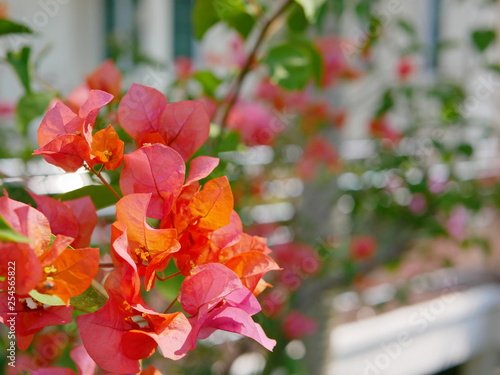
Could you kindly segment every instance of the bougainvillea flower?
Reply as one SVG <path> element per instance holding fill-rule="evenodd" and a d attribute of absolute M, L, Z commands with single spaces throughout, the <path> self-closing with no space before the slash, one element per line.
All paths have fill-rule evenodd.
<path fill-rule="evenodd" d="M 157 369 L 153 366 L 150 366 L 144 370 L 141 371 L 140 375 L 162 375 L 162 373 Z"/>
<path fill-rule="evenodd" d="M 11 103 L 2 101 L 0 101 L 0 118 L 6 119 L 11 118 L 12 118 L 15 112 L 15 105 Z"/>
<path fill-rule="evenodd" d="M 32 289 L 36 289 L 39 293 L 58 296 L 64 303 L 69 304 L 69 298 L 81 294 L 90 284 L 98 269 L 99 250 L 90 248 L 80 249 L 74 249 L 67 247 L 73 242 L 73 238 L 59 234 L 53 238 L 50 231 L 49 221 L 41 212 L 23 203 L 17 202 L 7 197 L 1 197 L 0 202 L 0 214 L 12 228 L 32 241 L 28 243 L 0 243 L 0 258 L 4 261 L 0 267 L 5 267 L 6 275 L 9 262 L 16 261 L 16 293 L 23 296 L 28 294 Z M 47 202 L 43 197 L 34 196 L 40 201 Z M 2 290 L 7 290 L 6 285 L 2 285 Z"/>
<path fill-rule="evenodd" d="M 329 172 L 333 173 L 337 172 L 341 169 L 342 165 L 340 158 L 337 151 L 333 145 L 325 139 L 318 136 L 314 136 L 308 141 L 302 158 L 297 165 L 299 176 L 306 180 L 312 180 L 319 172 L 321 166 L 325 166 Z"/>
<path fill-rule="evenodd" d="M 52 367 L 46 367 L 48 368 L 44 368 L 31 371 L 31 375 L 75 375 L 74 371 L 68 368 Z"/>
<path fill-rule="evenodd" d="M 286 338 L 290 340 L 303 338 L 301 337 L 314 333 L 318 328 L 318 323 L 313 319 L 296 310 L 293 310 L 287 315 L 283 321 L 282 326 L 283 332 Z"/>
<path fill-rule="evenodd" d="M 42 155 L 47 162 L 61 168 L 67 172 L 75 172 L 84 165 L 84 162 L 91 163 L 90 152 L 90 147 L 84 138 L 79 135 L 64 135 L 58 137 L 44 146 L 33 152 L 33 155 Z"/>
<path fill-rule="evenodd" d="M 284 269 L 292 269 L 296 272 L 303 275 L 315 275 L 320 269 L 320 264 L 318 256 L 312 246 L 306 244 L 294 242 L 283 244 L 273 246 L 273 257 Z"/>
<path fill-rule="evenodd" d="M 43 214 L 27 204 L 21 203 L 4 196 L 0 198 L 0 215 L 13 230 L 26 237 L 31 241 L 28 243 L 0 243 L 0 270 L 2 275 L 7 275 L 9 262 L 15 262 L 16 266 L 16 292 L 20 295 L 27 295 L 36 285 L 42 277 L 42 267 L 38 259 L 49 245 L 51 238 L 51 234 L 49 222 Z M 0 280 L 0 288 L 7 291 L 7 284 L 6 280 Z"/>
<path fill-rule="evenodd" d="M 351 243 L 350 248 L 350 256 L 355 260 L 363 260 L 371 258 L 375 253 L 377 249 L 377 241 L 371 236 L 366 235 L 364 236 L 358 236 L 354 237 Z"/>
<path fill-rule="evenodd" d="M 190 162 L 189 167 L 189 172 L 184 185 L 189 185 L 189 184 L 200 180 L 209 176 L 218 165 L 220 160 L 216 158 L 205 156 L 200 156 L 195 158 Z"/>
<path fill-rule="evenodd" d="M 111 101 L 112 97 L 110 94 L 97 90 L 91 90 L 87 99 L 80 109 L 78 114 L 73 113 L 67 106 L 59 102 L 47 112 L 40 125 L 38 132 L 38 141 L 40 146 L 44 146 L 59 136 L 66 135 L 73 135 L 75 134 L 82 135 L 90 144 L 91 140 L 91 132 L 99 110 Z"/>
<path fill-rule="evenodd" d="M 463 240 L 466 236 L 466 231 L 465 233 L 466 228 L 467 218 L 468 217 L 467 210 L 464 206 L 455 206 L 452 211 L 446 223 L 446 228 L 449 234 L 453 237 L 459 240 Z"/>
<path fill-rule="evenodd" d="M 34 308 L 28 306 L 26 299 L 22 298 L 18 295 L 15 296 L 15 306 L 14 310 L 11 309 L 12 305 L 8 301 L 9 297 L 7 293 L 0 293 L 0 322 L 10 327 L 9 321 L 12 317 L 12 313 L 16 313 L 15 322 L 15 330 L 17 341 L 17 345 L 20 350 L 26 350 L 29 346 L 33 338 L 34 334 L 40 331 L 47 326 L 67 324 L 72 321 L 72 311 L 73 307 L 57 306 L 44 307 L 43 304 L 37 303 Z"/>
<path fill-rule="evenodd" d="M 276 262 L 269 256 L 260 252 L 247 252 L 238 255 L 228 260 L 228 261 L 223 264 L 238 275 L 243 285 L 256 295 L 262 291 L 260 288 L 255 294 L 257 287 L 261 281 L 264 274 L 273 270 L 279 270 L 280 268 Z"/>
<path fill-rule="evenodd" d="M 376 138 L 387 139 L 392 144 L 399 142 L 403 135 L 392 126 L 387 119 L 385 115 L 372 120 L 369 125 L 369 131 L 372 136 Z"/>
<path fill-rule="evenodd" d="M 70 340 L 68 333 L 60 330 L 52 330 L 52 329 L 35 335 L 32 345 L 32 362 L 36 367 L 34 368 L 41 368 L 50 366 L 58 360 L 63 354 Z"/>
<path fill-rule="evenodd" d="M 28 246 L 23 246 L 23 244 L 11 243 L 0 243 L 0 275 L 8 275 L 9 264 L 15 263 L 16 279 L 16 292 L 21 295 L 26 295 L 33 289 L 34 289 L 43 275 L 42 267 L 36 256 L 34 251 Z M 0 289 L 4 291 L 8 289 L 7 279 L 0 279 Z"/>
<path fill-rule="evenodd" d="M 192 316 L 189 320 L 193 326 L 187 344 L 194 348 L 197 338 L 206 338 L 217 329 L 238 333 L 252 338 L 269 350 L 275 346 L 276 341 L 268 338 L 260 326 L 252 320 L 251 316 L 260 311 L 260 305 L 253 295 L 241 282 L 236 274 L 223 265 L 216 263 L 211 263 L 194 268 L 182 284 L 179 299 L 184 310 Z"/>
<path fill-rule="evenodd" d="M 68 305 L 71 297 L 77 296 L 84 292 L 90 285 L 98 270 L 99 262 L 99 249 L 95 248 L 88 248 L 78 249 L 68 248 L 69 243 L 74 239 L 58 235 L 55 239 L 52 245 L 40 259 L 44 272 L 44 276 L 37 286 L 37 291 L 46 295 L 55 295 Z"/>
<path fill-rule="evenodd" d="M 267 246 L 267 239 L 257 236 L 252 236 L 246 233 L 242 233 L 239 241 L 235 244 L 227 247 L 223 249 L 219 252 L 219 262 L 224 262 L 233 257 L 239 254 L 251 251 L 254 252 L 261 252 L 268 255 L 271 251 Z"/>
<path fill-rule="evenodd" d="M 163 139 L 162 143 L 171 147 L 175 150 L 187 161 L 209 137 L 210 120 L 202 102 L 186 101 L 168 104 L 165 96 L 154 88 L 133 84 L 130 89 L 120 102 L 118 113 L 119 122 L 123 128 L 136 142 L 140 146 L 151 139 L 148 135 L 157 134 Z"/>
<path fill-rule="evenodd" d="M 123 224 L 127 229 L 127 235 L 129 242 L 130 252 L 136 264 L 146 267 L 145 276 L 146 290 L 150 290 L 153 287 L 155 278 L 155 272 L 163 270 L 167 266 L 172 254 L 180 249 L 180 245 L 177 239 L 177 231 L 171 228 L 161 229 L 153 229 L 146 221 L 146 214 L 152 194 L 132 194 L 124 197 L 117 203 L 116 208 L 117 213 L 116 215 L 117 221 Z"/>
<path fill-rule="evenodd" d="M 284 113 L 302 113 L 311 102 L 311 95 L 310 91 L 306 90 L 289 91 L 282 88 L 268 78 L 267 78 L 260 82 L 255 94 L 258 98 L 264 100 L 265 102 L 272 103 L 273 107 L 277 110 Z"/>
<path fill-rule="evenodd" d="M 188 214 L 191 222 L 195 222 L 198 228 L 209 230 L 216 230 L 230 224 L 230 216 L 233 211 L 234 202 L 232 192 L 227 177 L 223 176 L 209 181 L 204 185 L 203 189 L 195 194 L 188 207 Z"/>
<path fill-rule="evenodd" d="M 119 70 L 111 59 L 106 60 L 100 65 L 89 75 L 88 75 L 86 80 L 87 84 L 90 89 L 101 90 L 110 94 L 114 96 L 116 101 L 121 95 L 122 77 L 120 70 Z"/>
<path fill-rule="evenodd" d="M 191 78 L 194 72 L 193 65 L 194 67 L 193 61 L 192 59 L 184 56 L 179 56 L 175 58 L 174 62 L 176 77 L 179 81 L 185 81 Z"/>
<path fill-rule="evenodd" d="M 157 219 L 162 219 L 166 210 L 168 212 L 171 205 L 180 193 L 184 182 L 185 170 L 185 165 L 183 159 L 176 151 L 169 147 L 159 144 L 152 144 L 154 145 L 144 146 L 132 153 L 124 156 L 124 166 L 120 178 L 120 185 L 122 193 L 126 195 L 136 193 L 150 193 L 152 194 L 147 216 Z"/>
<path fill-rule="evenodd" d="M 249 146 L 264 145 L 269 145 L 273 143 L 276 136 L 280 133 L 285 130 L 285 126 L 279 116 L 275 115 L 271 109 L 260 103 L 256 102 L 250 102 L 246 103 L 242 102 L 236 104 L 231 110 L 227 122 L 229 128 L 235 130 L 241 134 L 241 138 L 243 143 Z"/>
<path fill-rule="evenodd" d="M 230 223 L 223 227 L 212 232 L 209 237 L 212 248 L 212 251 L 216 253 L 217 257 L 216 261 L 220 261 L 219 260 L 218 254 L 220 250 L 237 244 L 241 239 L 243 232 L 243 228 L 241 220 L 238 214 L 234 210 L 230 216 Z"/>
<path fill-rule="evenodd" d="M 316 39 L 314 43 L 316 48 L 322 56 L 323 64 L 321 86 L 324 87 L 329 87 L 336 83 L 341 78 L 357 78 L 360 74 L 357 70 L 350 66 L 349 62 L 346 58 L 346 55 L 342 45 L 347 43 L 335 36 L 330 38 L 330 36 Z"/>
<path fill-rule="evenodd" d="M 278 278 L 279 282 L 291 290 L 297 290 L 301 285 L 303 280 L 317 273 L 320 269 L 320 263 L 317 255 L 314 250 L 314 248 L 306 244 L 292 242 L 273 246 L 273 257 L 284 270 L 278 274 Z"/>
<path fill-rule="evenodd" d="M 106 304 L 96 312 L 77 317 L 77 323 L 80 330 L 83 343 L 90 356 L 99 366 L 108 371 L 119 373 L 136 373 L 140 371 L 139 360 L 150 357 L 159 345 L 163 355 L 167 358 L 178 359 L 185 355 L 187 351 L 181 350 L 184 346 L 191 327 L 183 313 L 160 314 L 141 306 L 134 307 L 110 292 L 110 297 Z M 137 323 L 133 318 L 142 318 L 142 324 Z"/>
<path fill-rule="evenodd" d="M 70 356 L 76 365 L 78 370 L 77 375 L 95 375 L 96 365 L 94 361 L 93 361 L 86 351 L 84 345 L 79 345 L 74 348 L 70 351 Z M 75 373 L 72 369 L 57 367 L 49 367 L 45 366 L 42 368 L 35 369 L 30 369 L 32 375 L 75 375 Z"/>
<path fill-rule="evenodd" d="M 90 144 L 92 143 L 92 130 L 99 110 L 111 101 L 112 97 L 110 94 L 97 90 L 91 90 L 87 99 L 80 108 L 78 115 L 74 113 L 64 104 L 59 102 L 46 113 L 38 130 L 38 140 L 40 147 L 32 154 L 37 155 L 43 155 L 46 161 L 62 168 L 68 172 L 74 172 L 83 166 L 84 162 L 92 165 Z"/>
<path fill-rule="evenodd" d="M 70 245 L 75 248 L 80 248 L 90 246 L 91 235 L 98 221 L 95 207 L 90 197 L 84 197 L 77 199 L 63 202 L 46 196 L 42 196 L 29 192 L 31 196 L 35 201 L 37 205 L 37 209 L 45 215 L 49 221 L 52 233 L 56 235 L 61 234 L 75 239 Z"/>
<path fill-rule="evenodd" d="M 8 19 L 9 13 L 7 4 L 3 2 L 1 2 L 0 5 L 0 19 Z"/>
<path fill-rule="evenodd" d="M 91 153 L 94 157 L 92 164 L 98 164 L 103 163 L 105 168 L 108 170 L 113 170 L 118 168 L 122 162 L 124 150 L 124 142 L 120 140 L 118 135 L 112 126 L 110 124 L 107 128 L 94 133 L 91 146 Z"/>
<path fill-rule="evenodd" d="M 418 215 L 422 215 L 426 212 L 427 208 L 427 200 L 425 196 L 421 193 L 416 193 L 412 195 L 410 203 L 408 207 L 412 212 Z"/>
<path fill-rule="evenodd" d="M 281 315 L 281 313 L 285 307 L 285 305 L 289 300 L 290 294 L 289 290 L 286 290 L 280 287 L 276 287 L 269 290 L 260 297 L 260 301 L 262 308 L 262 313 L 269 317 L 275 318 Z"/>
<path fill-rule="evenodd" d="M 178 231 L 181 250 L 173 255 L 177 266 L 186 276 L 194 266 L 217 261 L 217 249 L 209 243 L 214 232 L 231 224 L 231 216 L 233 216 L 233 197 L 227 176 L 208 181 L 200 191 L 197 182 L 185 186 L 175 205 L 173 212 L 162 221 L 161 228 L 173 226 Z M 229 236 L 241 236 L 241 233 L 228 233 Z M 229 232 L 235 230 L 229 227 Z"/>
<path fill-rule="evenodd" d="M 414 71 L 414 64 L 412 59 L 408 56 L 403 56 L 398 60 L 397 67 L 397 73 L 399 80 L 403 81 L 407 81 L 410 78 Z"/>
<path fill-rule="evenodd" d="M 55 104 L 60 102 L 67 105 L 74 113 L 78 113 L 79 110 L 83 105 L 86 101 L 90 93 L 90 89 L 87 84 L 81 84 L 71 91 L 71 93 L 63 100 L 57 98 L 53 99 L 49 108 L 52 108 Z"/>

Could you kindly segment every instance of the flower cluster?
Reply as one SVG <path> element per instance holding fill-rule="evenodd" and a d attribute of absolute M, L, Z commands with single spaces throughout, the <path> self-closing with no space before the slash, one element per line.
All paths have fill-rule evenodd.
<path fill-rule="evenodd" d="M 266 272 L 280 268 L 269 255 L 266 239 L 244 233 L 240 218 L 233 208 L 233 196 L 228 179 L 223 176 L 202 183 L 218 165 L 218 158 L 193 155 L 208 138 L 210 120 L 202 103 L 193 101 L 167 103 L 165 96 L 153 88 L 134 84 L 118 104 L 118 122 L 139 148 L 124 156 L 124 144 L 112 126 L 93 132 L 99 109 L 113 102 L 113 96 L 107 92 L 88 88 L 88 98 L 79 104 L 76 113 L 60 100 L 45 115 L 38 132 L 40 147 L 34 154 L 43 156 L 48 162 L 72 173 L 82 167 L 99 176 L 102 169 L 113 170 L 122 166 L 119 183 L 122 195 L 112 190 L 120 198 L 116 204 L 116 218 L 111 231 L 111 252 L 114 268 L 103 284 L 108 300 L 96 311 L 78 316 L 76 320 L 83 345 L 94 362 L 105 370 L 115 373 L 136 373 L 140 371 L 140 360 L 151 356 L 158 347 L 165 358 L 179 359 L 196 346 L 196 339 L 205 338 L 218 329 L 239 333 L 252 338 L 271 351 L 275 344 L 251 318 L 262 309 L 255 296 L 269 286 L 262 278 Z M 86 248 L 98 218 L 90 197 L 65 202 L 32 194 L 38 209 L 6 197 L 0 198 L 0 215 L 12 230 L 25 237 L 27 242 L 0 242 L 1 267 L 14 260 L 18 264 L 15 308 L 22 320 L 17 332 L 19 348 L 25 350 L 36 332 L 49 325 L 70 323 L 72 319 L 71 297 L 78 296 L 90 286 L 98 270 L 100 249 Z M 148 306 L 146 296 L 160 279 L 162 283 L 173 277 L 183 278 L 178 297 L 160 313 Z M 4 323 L 9 309 L 7 293 L 0 293 L 2 300 L 0 319 Z M 167 277 L 160 276 L 171 263 L 179 271 Z M 174 312 L 170 312 L 177 300 L 181 306 Z M 3 280 L 0 287 L 7 290 Z"/>

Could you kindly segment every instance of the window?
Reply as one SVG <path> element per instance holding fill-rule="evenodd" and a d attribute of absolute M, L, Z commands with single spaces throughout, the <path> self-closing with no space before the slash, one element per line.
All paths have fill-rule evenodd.
<path fill-rule="evenodd" d="M 193 0 L 174 0 L 174 56 L 180 56 L 193 57 L 193 39 L 191 15 Z"/>

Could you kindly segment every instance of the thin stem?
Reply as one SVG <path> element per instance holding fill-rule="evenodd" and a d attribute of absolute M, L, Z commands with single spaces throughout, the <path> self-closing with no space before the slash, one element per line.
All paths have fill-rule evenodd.
<path fill-rule="evenodd" d="M 168 312 L 178 300 L 178 295 L 170 304 L 166 309 L 165 308 L 164 314 L 168 313 Z"/>
<path fill-rule="evenodd" d="M 222 137 L 226 126 L 228 117 L 231 110 L 238 98 L 245 78 L 251 70 L 256 57 L 269 29 L 276 19 L 278 19 L 293 2 L 293 0 L 284 0 L 276 10 L 265 22 L 257 37 L 257 39 L 243 67 L 235 81 L 234 88 L 230 90 L 223 103 L 222 107 L 223 109 L 221 121 L 220 120 L 221 131 L 219 135 L 219 142 Z"/>
<path fill-rule="evenodd" d="M 93 279 L 91 284 L 95 291 L 100 295 L 106 299 L 106 300 L 109 299 L 109 296 L 103 286 L 97 280 Z"/>
<path fill-rule="evenodd" d="M 60 93 L 55 87 L 45 80 L 38 75 L 35 75 L 35 80 L 36 80 L 43 86 L 44 86 L 47 91 L 49 91 L 57 97 L 60 97 L 61 95 Z"/>
<path fill-rule="evenodd" d="M 103 177 L 100 172 L 102 171 L 97 172 L 95 171 L 91 168 L 85 165 L 84 167 L 98 178 L 103 184 L 117 199 L 121 199 L 121 197 L 111 186 Z"/>
<path fill-rule="evenodd" d="M 114 264 L 112 263 L 100 263 L 99 266 L 101 268 L 113 268 L 114 266 Z"/>
<path fill-rule="evenodd" d="M 178 272 L 177 272 L 164 278 L 162 278 L 157 275 L 156 276 L 160 281 L 164 281 L 170 279 L 179 275 L 183 272 L 180 271 Z"/>

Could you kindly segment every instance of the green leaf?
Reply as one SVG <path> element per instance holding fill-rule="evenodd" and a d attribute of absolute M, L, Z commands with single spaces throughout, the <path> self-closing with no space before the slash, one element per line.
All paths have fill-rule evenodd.
<path fill-rule="evenodd" d="M 293 8 L 289 15 L 287 25 L 290 31 L 295 32 L 303 32 L 307 29 L 308 25 L 308 21 L 305 15 L 303 7 L 295 4 Z"/>
<path fill-rule="evenodd" d="M 0 215 L 0 241 L 5 242 L 27 243 L 30 242 L 30 239 L 20 234 L 13 229 L 6 221 L 3 217 L 4 216 Z"/>
<path fill-rule="evenodd" d="M 97 309 L 103 306 L 106 302 L 106 298 L 101 295 L 97 293 L 93 286 L 90 286 L 88 289 L 78 296 L 70 298 L 70 303 L 71 305 L 81 309 Z"/>
<path fill-rule="evenodd" d="M 409 21 L 402 19 L 398 21 L 398 26 L 404 31 L 411 37 L 413 38 L 417 36 L 415 29 L 412 24 Z"/>
<path fill-rule="evenodd" d="M 242 0 L 196 0 L 192 11 L 194 34 L 197 39 L 201 39 L 208 30 L 214 25 L 220 21 L 227 21 L 243 13 L 246 11 L 245 4 Z"/>
<path fill-rule="evenodd" d="M 488 69 L 496 73 L 500 74 L 500 64 L 492 64 L 486 67 L 488 68 Z"/>
<path fill-rule="evenodd" d="M 245 39 L 246 39 L 252 30 L 256 22 L 256 18 L 246 12 L 237 14 L 230 18 L 225 21 L 229 26 L 233 28 Z"/>
<path fill-rule="evenodd" d="M 315 60 L 317 62 L 310 48 L 307 47 L 302 43 L 289 42 L 273 48 L 269 52 L 266 62 L 269 67 L 271 74 L 271 79 L 280 86 L 288 90 L 300 90 L 304 88 L 315 75 Z"/>
<path fill-rule="evenodd" d="M 236 150 L 238 146 L 240 143 L 240 135 L 238 132 L 234 131 L 230 131 L 226 133 L 225 133 L 221 141 L 217 150 L 219 152 L 223 152 L 232 151 Z"/>
<path fill-rule="evenodd" d="M 146 217 L 146 221 L 149 226 L 153 228 L 158 229 L 160 228 L 161 220 L 152 218 L 150 217 Z"/>
<path fill-rule="evenodd" d="M 481 30 L 475 30 L 471 35 L 472 41 L 475 47 L 481 52 L 485 51 L 495 40 L 496 38 L 496 34 L 495 30 L 491 29 L 485 29 Z"/>
<path fill-rule="evenodd" d="M 58 296 L 54 295 L 50 295 L 42 294 L 37 291 L 35 289 L 31 291 L 30 290 L 29 294 L 33 299 L 38 301 L 46 305 L 55 306 L 61 306 L 66 305 Z"/>
<path fill-rule="evenodd" d="M 338 16 L 338 17 L 342 16 L 346 8 L 345 0 L 332 0 L 334 14 Z"/>
<path fill-rule="evenodd" d="M 457 152 L 469 157 L 473 155 L 474 153 L 474 147 L 467 143 L 461 143 L 457 148 L 456 150 Z"/>
<path fill-rule="evenodd" d="M 16 109 L 16 122 L 20 129 L 22 134 L 26 135 L 28 126 L 31 121 L 39 116 L 43 115 L 49 106 L 50 102 L 53 98 L 52 94 L 45 92 L 37 93 L 31 92 L 23 96 L 18 103 Z"/>
<path fill-rule="evenodd" d="M 325 4 L 326 0 L 295 0 L 297 3 L 303 7 L 304 11 L 306 17 L 310 23 L 314 23 L 316 22 L 320 12 L 322 6 Z"/>
<path fill-rule="evenodd" d="M 390 110 L 394 107 L 394 102 L 393 95 L 391 91 L 392 90 L 387 90 L 384 94 L 382 98 L 382 100 L 378 108 L 375 113 L 375 117 L 377 118 L 381 116 Z"/>
<path fill-rule="evenodd" d="M 222 81 L 217 77 L 210 71 L 197 71 L 193 77 L 202 85 L 204 93 L 205 94 L 210 97 L 215 97 L 215 92 L 218 87 Z"/>
<path fill-rule="evenodd" d="M 31 93 L 31 85 L 29 69 L 29 61 L 31 50 L 29 47 L 23 47 L 20 51 L 16 52 L 9 51 L 7 54 L 7 60 L 13 68 L 25 89 L 26 93 Z"/>
<path fill-rule="evenodd" d="M 85 196 L 89 196 L 92 200 L 97 209 L 100 209 L 111 206 L 117 203 L 118 199 L 103 185 L 89 185 L 73 191 L 60 195 L 58 198 L 64 201 L 69 200 L 80 198 Z M 116 191 L 117 187 L 113 186 Z"/>
<path fill-rule="evenodd" d="M 5 19 L 0 19 L 0 35 L 15 34 L 27 33 L 30 34 L 34 32 L 28 27 L 24 25 Z"/>
<path fill-rule="evenodd" d="M 373 1 L 371 0 L 361 0 L 355 7 L 355 11 L 357 16 L 360 21 L 364 21 L 369 20 L 372 16 L 372 7 L 370 1 Z"/>

